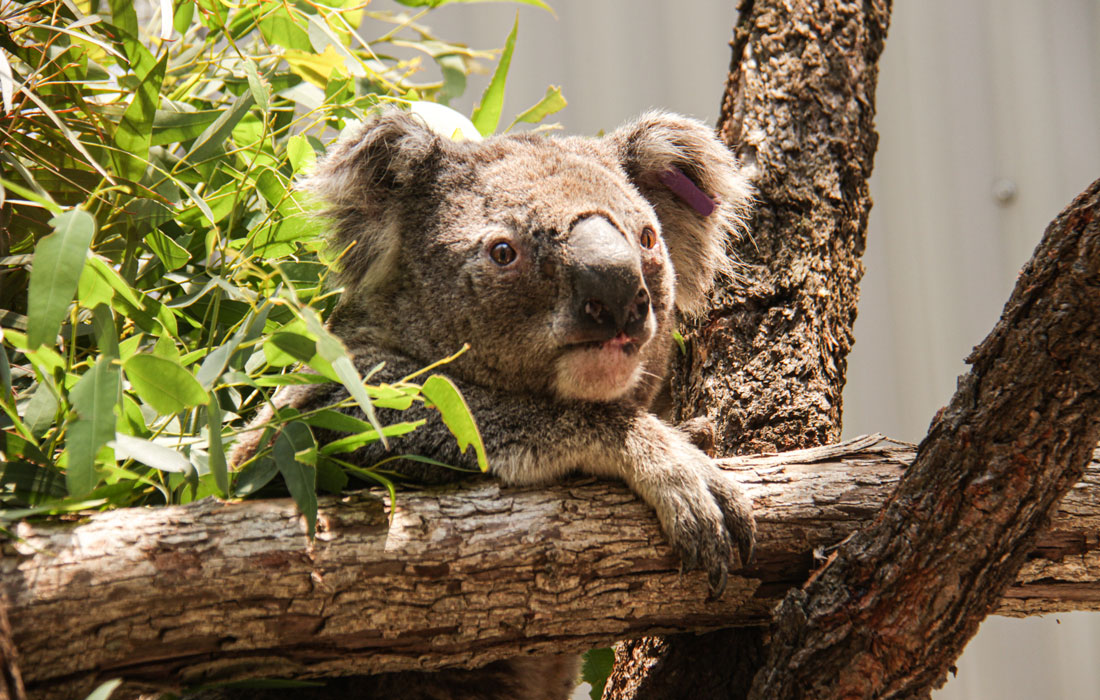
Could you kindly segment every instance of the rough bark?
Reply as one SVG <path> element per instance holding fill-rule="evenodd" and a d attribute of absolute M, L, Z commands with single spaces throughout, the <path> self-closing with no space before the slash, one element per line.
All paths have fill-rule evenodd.
<path fill-rule="evenodd" d="M 878 61 L 889 22 L 890 0 L 814 3 L 742 0 L 734 33 L 731 64 L 718 127 L 723 138 L 753 170 L 759 199 L 750 237 L 731 252 L 743 263 L 742 276 L 717 295 L 711 314 L 690 333 L 690 353 L 673 378 L 673 398 L 680 420 L 707 415 L 715 425 L 719 453 L 732 454 L 769 449 L 787 450 L 835 441 L 841 431 L 841 399 L 855 316 L 870 199 L 867 187 L 878 139 L 873 124 Z M 648 639 L 621 645 L 604 698 L 744 697 L 752 677 L 744 660 L 763 657 L 760 632 L 733 631 L 679 641 Z"/>
<path fill-rule="evenodd" d="M 8 601 L 6 593 L 0 588 L 0 700 L 25 700 L 25 693 L 18 661 L 18 653 L 12 637 L 12 632 L 7 613 Z"/>
<path fill-rule="evenodd" d="M 760 555 L 755 567 L 732 579 L 722 601 L 706 602 L 707 585 L 702 573 L 681 575 L 649 509 L 618 483 L 586 481 L 539 489 L 506 489 L 486 482 L 438 492 L 402 494 L 391 523 L 382 497 L 364 494 L 324 503 L 317 541 L 309 547 L 301 520 L 288 500 L 226 504 L 210 500 L 182 507 L 113 511 L 66 523 L 18 524 L 19 541 L 4 544 L 0 583 L 10 597 L 14 639 L 21 650 L 30 698 L 79 698 L 104 679 L 125 677 L 129 691 L 266 676 L 307 678 L 446 666 L 474 666 L 524 653 L 576 651 L 625 637 L 662 631 L 701 631 L 729 624 L 762 624 L 788 588 L 802 584 L 823 554 L 877 514 L 913 456 L 913 447 L 875 439 L 775 456 L 736 458 L 730 469 L 754 499 L 761 525 Z M 997 611 L 1015 615 L 1100 607 L 1100 462 L 1095 460 L 1080 487 L 1072 492 Z"/>
<path fill-rule="evenodd" d="M 1079 478 L 1100 435 L 1100 205 L 1099 179 L 1051 224 L 1021 276 L 998 324 L 967 360 L 972 366 L 949 405 L 938 414 L 913 464 L 876 520 L 845 542 L 822 572 L 803 590 L 789 595 L 779 609 L 768 662 L 754 681 L 752 698 L 922 697 L 945 680 L 946 671 L 1012 581 L 1059 500 Z"/>

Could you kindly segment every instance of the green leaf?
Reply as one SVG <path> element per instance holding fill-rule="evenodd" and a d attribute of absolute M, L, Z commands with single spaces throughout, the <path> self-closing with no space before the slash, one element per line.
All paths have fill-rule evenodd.
<path fill-rule="evenodd" d="M 234 484 L 234 494 L 238 497 L 244 497 L 254 494 L 269 483 L 279 471 L 273 459 L 269 456 L 264 456 L 249 463 L 242 469 L 236 473 Z"/>
<path fill-rule="evenodd" d="M 222 111 L 220 115 L 195 141 L 188 153 L 184 156 L 184 160 L 191 163 L 199 163 L 215 155 L 222 147 L 236 125 L 248 112 L 255 102 L 251 92 L 246 92 L 239 96 L 230 107 Z"/>
<path fill-rule="evenodd" d="M 479 467 L 483 472 L 487 472 L 489 468 L 485 447 L 478 429 L 468 406 L 456 387 L 451 380 L 441 375 L 431 375 L 421 387 L 421 393 L 439 411 L 444 422 L 455 437 L 460 450 L 464 455 L 470 444 L 474 447 Z"/>
<path fill-rule="evenodd" d="M 535 105 L 529 108 L 516 117 L 506 130 L 507 132 L 518 123 L 538 123 L 546 117 L 559 111 L 568 105 L 562 94 L 559 86 L 549 86 L 543 98 Z"/>
<path fill-rule="evenodd" d="M 23 420 L 27 427 L 37 439 L 46 433 L 48 429 L 56 424 L 59 403 L 53 392 L 47 384 L 39 383 L 35 389 L 23 412 Z"/>
<path fill-rule="evenodd" d="M 81 209 L 74 209 L 52 218 L 50 223 L 55 231 L 40 240 L 35 249 L 34 263 L 30 275 L 28 302 L 29 324 L 27 342 L 31 349 L 44 345 L 53 345 L 77 288 L 87 253 L 95 234 L 95 220 L 91 215 Z"/>
<path fill-rule="evenodd" d="M 144 238 L 151 251 L 161 260 L 167 271 L 175 270 L 183 266 L 192 258 L 187 250 L 165 235 L 158 229 L 154 229 Z"/>
<path fill-rule="evenodd" d="M 290 332 L 276 332 L 263 344 L 263 351 L 269 364 L 276 367 L 286 366 L 298 362 L 309 362 L 317 352 L 316 341 L 303 335 Z"/>
<path fill-rule="evenodd" d="M 316 344 L 319 357 L 329 363 L 334 373 L 366 415 L 368 421 L 377 432 L 383 435 L 382 439 L 383 445 L 389 447 L 369 395 L 343 343 L 323 327 L 318 316 L 311 308 L 303 309 L 302 318 L 305 322 L 308 330 L 318 338 Z"/>
<path fill-rule="evenodd" d="M 316 449 L 316 444 L 307 426 L 301 422 L 295 421 L 285 425 L 278 435 L 273 448 L 273 454 L 276 464 L 286 483 L 287 487 L 299 510 L 306 518 L 308 537 L 313 538 L 315 531 L 318 505 L 316 491 L 316 468 L 299 460 L 298 456 L 305 452 Z"/>
<path fill-rule="evenodd" d="M 581 680 L 590 684 L 592 688 L 590 696 L 593 700 L 598 700 L 602 697 L 605 685 L 612 669 L 614 658 L 613 651 L 609 648 L 600 648 L 590 650 L 583 655 L 583 663 L 581 675 Z"/>
<path fill-rule="evenodd" d="M 321 448 L 321 454 L 328 455 L 353 452 L 364 446 L 379 441 L 379 434 L 371 428 L 362 432 L 333 441 Z M 424 424 L 424 420 L 410 422 L 402 422 L 386 426 L 383 434 L 389 437 L 395 437 L 406 434 L 415 430 Z"/>
<path fill-rule="evenodd" d="M 206 409 L 209 446 L 209 466 L 215 482 L 223 497 L 228 498 L 232 497 L 226 457 L 221 433 L 223 420 L 222 411 L 215 394 L 210 392 Z"/>
<path fill-rule="evenodd" d="M 341 493 L 348 483 L 348 477 L 342 468 L 332 460 L 320 458 L 316 466 L 317 472 L 316 480 L 317 488 L 331 494 L 337 494 Z"/>
<path fill-rule="evenodd" d="M 207 395 L 203 387 L 193 375 L 177 363 L 164 358 L 149 354 L 136 354 L 128 359 L 124 365 L 125 372 L 132 386 L 142 400 L 162 415 L 170 415 L 191 407 L 206 404 Z"/>
<path fill-rule="evenodd" d="M 474 110 L 471 119 L 481 135 L 486 137 L 490 135 L 496 130 L 502 111 L 506 79 L 509 69 L 518 29 L 518 12 L 513 27 L 508 37 L 498 65 L 490 82 L 483 94 L 480 103 Z"/>
<path fill-rule="evenodd" d="M 118 459 L 132 459 L 164 472 L 188 474 L 194 472 L 194 467 L 187 457 L 175 450 L 151 441 L 120 433 L 116 433 L 112 442 Z"/>
<path fill-rule="evenodd" d="M 316 161 L 316 153 L 310 144 L 308 139 L 301 135 L 294 135 L 289 138 L 287 142 L 287 154 L 291 164 L 294 173 L 297 174 L 311 167 Z"/>
<path fill-rule="evenodd" d="M 191 26 L 195 8 L 195 3 L 186 1 L 178 2 L 173 18 L 173 27 L 177 33 L 182 35 L 186 33 Z"/>
<path fill-rule="evenodd" d="M 209 110 L 183 111 L 162 110 L 156 111 L 152 127 L 150 144 L 153 146 L 179 142 L 185 142 L 197 137 L 221 116 L 224 110 L 213 109 Z M 180 3 L 188 6 L 192 3 Z"/>
<path fill-rule="evenodd" d="M 267 112 L 269 108 L 270 92 L 270 87 L 262 77 L 258 73 L 255 63 L 251 60 L 245 60 L 243 64 L 250 90 L 253 98 L 256 104 L 262 112 Z"/>
<path fill-rule="evenodd" d="M 79 497 L 89 493 L 95 486 L 98 479 L 94 467 L 96 455 L 101 447 L 114 437 L 117 422 L 115 407 L 119 397 L 119 368 L 107 356 L 101 356 L 93 367 L 82 376 L 69 393 L 70 400 L 78 416 L 77 420 L 69 424 L 66 445 L 67 458 L 66 481 L 70 495 Z"/>
<path fill-rule="evenodd" d="M 139 181 L 146 169 L 148 152 L 150 147 L 154 119 L 160 98 L 160 92 L 167 64 L 168 56 L 166 53 L 144 77 L 134 93 L 130 105 L 126 108 L 115 134 L 115 143 L 118 148 L 122 175 L 133 181 Z"/>
<path fill-rule="evenodd" d="M 110 0 L 109 4 L 111 9 L 112 23 L 118 28 L 123 30 L 133 36 L 137 36 L 139 32 L 139 27 L 138 20 L 133 0 Z"/>

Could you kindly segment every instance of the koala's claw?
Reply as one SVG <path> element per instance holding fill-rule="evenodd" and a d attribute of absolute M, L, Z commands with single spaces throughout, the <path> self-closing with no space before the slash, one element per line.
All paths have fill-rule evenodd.
<path fill-rule="evenodd" d="M 719 599 L 727 585 L 729 573 L 746 565 L 752 560 L 755 538 L 755 525 L 748 499 L 738 491 L 736 485 L 717 468 L 708 463 L 700 466 L 702 482 L 683 486 L 684 491 L 672 499 L 676 504 L 676 515 L 665 529 L 685 571 L 701 568 L 707 573 L 711 600 Z M 706 493 L 691 493 L 696 486 Z"/>

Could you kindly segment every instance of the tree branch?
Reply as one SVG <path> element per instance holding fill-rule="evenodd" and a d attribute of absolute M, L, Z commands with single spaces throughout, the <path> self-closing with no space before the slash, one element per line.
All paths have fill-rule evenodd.
<path fill-rule="evenodd" d="M 577 651 L 626 637 L 663 632 L 696 632 L 734 624 L 762 624 L 784 591 L 806 580 L 815 557 L 872 519 L 914 455 L 912 447 L 870 437 L 843 446 L 734 460 L 731 470 L 754 500 L 761 528 L 758 564 L 731 581 L 723 600 L 708 603 L 706 578 L 698 572 L 681 575 L 650 510 L 619 483 L 587 480 L 534 489 L 506 489 L 487 481 L 441 491 L 401 494 L 391 523 L 384 499 L 371 493 L 330 500 L 322 508 L 317 541 L 310 547 L 292 503 L 280 500 L 229 504 L 208 500 L 186 506 L 106 512 L 67 523 L 18 523 L 20 541 L 4 543 L 0 573 L 30 698 L 80 698 L 102 680 L 122 676 L 132 691 L 265 676 L 304 678 L 481 664 L 525 653 Z M 1094 535 L 1100 522 L 1100 465 L 1098 461 L 1070 496 L 1014 588 L 1003 598 L 1001 612 L 1021 615 L 1067 609 L 1100 609 L 1100 546 Z"/>
<path fill-rule="evenodd" d="M 973 369 L 961 380 L 953 400 L 937 416 L 912 466 L 875 520 L 846 541 L 804 591 L 792 592 L 780 606 L 767 664 L 756 677 L 750 698 L 922 697 L 945 680 L 946 671 L 1015 578 L 1059 500 L 1079 479 L 1100 436 L 1100 219 L 1100 180 L 1096 181 L 1051 224 L 1020 278 L 999 322 L 968 359 Z"/>

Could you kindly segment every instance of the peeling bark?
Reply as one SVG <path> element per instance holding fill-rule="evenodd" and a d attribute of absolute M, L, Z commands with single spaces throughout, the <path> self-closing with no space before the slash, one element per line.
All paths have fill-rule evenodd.
<path fill-rule="evenodd" d="M 4 543 L 0 583 L 9 596 L 14 639 L 21 653 L 29 698 L 79 698 L 105 679 L 123 677 L 129 692 L 258 677 L 313 678 L 448 666 L 475 666 L 520 654 L 577 651 L 626 637 L 663 632 L 698 632 L 732 624 L 761 625 L 785 591 L 804 582 L 820 556 L 877 514 L 914 455 L 912 446 L 872 439 L 774 456 L 734 458 L 728 466 L 753 499 L 761 522 L 760 552 L 756 566 L 732 578 L 723 599 L 707 603 L 707 584 L 702 573 L 680 574 L 651 511 L 619 483 L 588 480 L 537 489 L 506 489 L 487 481 L 439 491 L 401 494 L 391 523 L 386 500 L 367 492 L 323 503 L 317 540 L 311 547 L 293 505 L 287 500 L 227 504 L 209 500 L 181 507 L 123 510 L 91 515 L 76 522 L 22 523 L 15 527 L 21 541 Z M 1073 490 L 998 610 L 1011 615 L 1100 607 L 1100 461 L 1095 461 L 1079 487 Z"/>

